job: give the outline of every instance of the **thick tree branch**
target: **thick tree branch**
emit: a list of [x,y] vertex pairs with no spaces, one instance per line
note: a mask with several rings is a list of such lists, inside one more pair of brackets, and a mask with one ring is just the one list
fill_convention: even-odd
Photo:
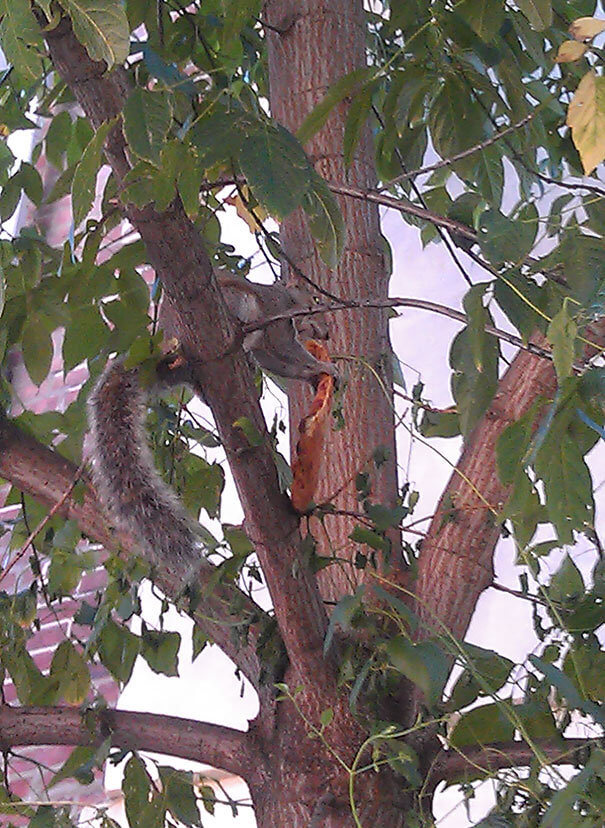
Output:
[[432,764],[428,779],[428,787],[432,790],[441,781],[452,783],[459,780],[464,781],[465,772],[474,776],[478,770],[491,774],[503,769],[521,767],[529,765],[538,757],[546,764],[576,764],[586,761],[586,752],[601,740],[576,738],[557,741],[547,741],[537,740],[533,748],[521,741],[496,743],[485,746],[444,751],[439,754]]
[[[109,550],[140,554],[134,539],[123,533],[117,533],[111,529],[89,481],[84,479],[84,497],[63,497],[77,477],[78,469],[74,464],[18,429],[16,425],[0,414],[0,476],[49,507],[54,508],[63,500],[57,511],[66,518],[75,521],[83,533]],[[235,586],[219,584],[205,595],[201,606],[193,614],[194,621],[237,665],[258,690],[259,684],[260,664],[254,648],[262,629],[263,611]],[[184,584],[160,564],[157,568],[155,583],[170,598],[177,599],[182,595]],[[232,632],[233,626],[250,622],[249,632],[250,645],[238,646]],[[215,574],[214,566],[201,558],[197,582],[202,589]],[[237,617],[230,608],[231,604],[238,609]]]
[[[556,390],[556,375],[552,364],[527,352],[519,352],[501,379],[496,393],[488,409],[465,443],[461,457],[444,491],[423,543],[418,565],[416,589],[418,612],[425,623],[425,633],[442,632],[444,628],[460,640],[464,637],[480,595],[493,581],[493,553],[500,534],[500,526],[494,519],[508,498],[508,489],[500,481],[496,463],[496,446],[499,436],[509,424],[519,419],[539,396],[552,399]],[[601,343],[604,334],[603,327],[595,325],[589,334],[592,342]],[[537,343],[540,348],[547,343],[537,334]]]
[[[125,212],[145,243],[150,262],[164,285],[164,295],[185,355],[194,367],[195,379],[211,408],[228,458],[245,516],[247,531],[256,548],[272,598],[281,633],[292,662],[297,665],[299,682],[322,693],[322,685],[332,687],[334,679],[321,654],[327,619],[313,576],[300,559],[298,521],[286,496],[280,489],[266,428],[249,366],[241,350],[233,347],[235,332],[218,288],[212,266],[198,232],[177,199],[165,213],[157,213],[151,205],[141,210],[129,205]],[[56,28],[45,34],[54,66],[69,86],[94,127],[119,115],[128,93],[126,74],[119,70],[107,74],[104,62],[93,62],[74,35],[69,20],[64,18]],[[119,185],[130,166],[123,134],[119,126],[112,130],[106,144],[106,154]],[[245,415],[264,437],[260,446],[250,447],[242,430],[233,424]]]
[[260,782],[264,774],[264,759],[260,744],[252,732],[245,733],[225,726],[164,715],[107,709],[93,712],[71,707],[15,707],[0,704],[0,749],[5,750],[19,746],[48,745],[97,745],[110,736],[112,745],[123,749],[148,751],[192,760],[234,773],[252,784]]

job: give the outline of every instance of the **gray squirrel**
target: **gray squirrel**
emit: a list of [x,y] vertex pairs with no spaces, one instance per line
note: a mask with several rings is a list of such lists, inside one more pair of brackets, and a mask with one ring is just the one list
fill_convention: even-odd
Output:
[[[110,362],[101,375],[88,400],[93,478],[99,497],[118,526],[132,534],[152,562],[160,561],[171,567],[176,561],[193,569],[200,560],[200,543],[195,523],[171,488],[165,484],[156,470],[145,432],[148,396],[151,389],[143,388],[136,369],[125,369],[121,358]],[[261,368],[281,377],[305,380],[313,384],[322,372],[337,376],[335,365],[315,359],[300,343],[308,338],[328,339],[328,331],[324,319],[317,315],[274,320],[263,327],[245,334],[242,348],[251,355]],[[260,285],[238,277],[218,274],[217,279],[230,315],[241,325],[260,324],[276,315],[313,308],[314,296],[305,286],[289,284]],[[188,373],[169,356],[158,364],[157,386],[187,383]]]

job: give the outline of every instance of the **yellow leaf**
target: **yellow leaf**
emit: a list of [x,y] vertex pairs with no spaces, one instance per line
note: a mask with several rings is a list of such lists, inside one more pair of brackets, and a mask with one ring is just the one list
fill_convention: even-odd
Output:
[[596,76],[595,71],[590,71],[583,77],[578,86],[568,109],[567,124],[571,128],[573,142],[580,155],[585,173],[590,174],[605,157],[605,78]]
[[570,35],[577,41],[589,41],[604,30],[605,32],[605,20],[592,17],[582,17],[572,22],[569,28]]
[[568,62],[577,60],[582,57],[588,47],[586,44],[578,42],[574,40],[567,40],[560,45],[556,58],[556,62]]
[[242,198],[238,192],[237,194],[231,195],[224,199],[225,203],[229,204],[235,208],[238,216],[246,223],[251,233],[259,232],[259,221],[263,222],[267,219],[268,213],[259,205],[254,206],[254,214],[249,211]]

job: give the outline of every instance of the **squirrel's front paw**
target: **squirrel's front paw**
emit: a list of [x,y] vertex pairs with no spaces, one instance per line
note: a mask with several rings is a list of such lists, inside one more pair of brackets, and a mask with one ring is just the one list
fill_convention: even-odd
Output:
[[340,374],[336,366],[332,363],[322,362],[321,365],[321,372],[333,377],[334,381],[335,387],[338,387]]

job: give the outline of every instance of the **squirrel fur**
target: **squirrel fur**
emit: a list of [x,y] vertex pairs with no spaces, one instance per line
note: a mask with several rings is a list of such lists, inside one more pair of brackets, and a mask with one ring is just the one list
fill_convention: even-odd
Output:
[[[157,382],[150,390],[141,386],[137,368],[125,369],[121,358],[113,360],[102,373],[88,400],[89,421],[92,449],[93,480],[100,498],[118,527],[125,529],[139,542],[153,564],[159,560],[180,570],[184,564],[189,570],[199,562],[201,545],[194,520],[187,512],[175,493],[162,479],[155,468],[145,431],[149,392],[162,386],[187,383],[188,370],[167,358],[158,363]],[[328,338],[325,322],[311,315],[274,321],[244,337],[243,347],[262,368],[285,378],[297,378],[313,383],[320,373],[336,374],[333,364],[319,361],[304,348],[299,338]],[[259,323],[281,313],[312,308],[313,296],[306,288],[286,284],[260,285],[238,277],[218,275],[218,279],[228,311],[240,324]]]

